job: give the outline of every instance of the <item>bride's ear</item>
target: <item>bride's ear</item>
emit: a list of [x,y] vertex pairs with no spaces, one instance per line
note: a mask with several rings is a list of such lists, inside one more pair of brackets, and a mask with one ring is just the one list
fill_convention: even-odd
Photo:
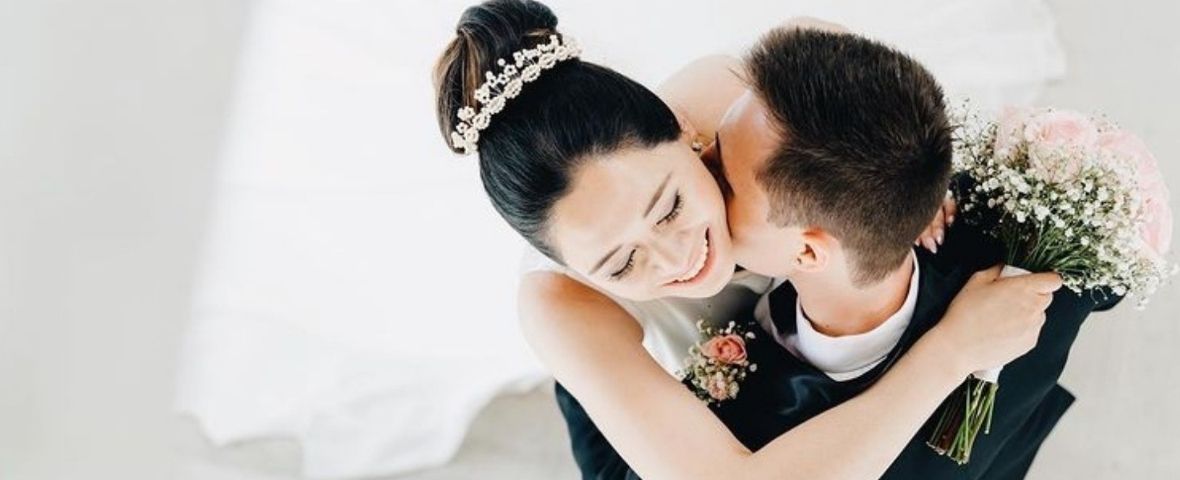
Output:
[[681,113],[681,111],[669,103],[669,108],[673,113],[682,131],[680,141],[687,145],[691,145],[693,149],[699,153],[703,144],[700,138],[699,132],[695,128],[688,120],[686,116]]

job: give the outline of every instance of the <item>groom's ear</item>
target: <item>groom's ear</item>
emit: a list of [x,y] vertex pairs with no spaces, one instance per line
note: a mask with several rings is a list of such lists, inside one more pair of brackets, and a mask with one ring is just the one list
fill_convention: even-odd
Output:
[[814,273],[825,269],[830,262],[837,244],[833,237],[822,230],[813,228],[805,230],[802,234],[802,241],[798,250],[795,254],[794,267],[798,272]]

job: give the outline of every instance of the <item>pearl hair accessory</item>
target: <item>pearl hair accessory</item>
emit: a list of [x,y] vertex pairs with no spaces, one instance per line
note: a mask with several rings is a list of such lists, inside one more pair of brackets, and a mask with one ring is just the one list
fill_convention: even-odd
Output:
[[498,75],[490,71],[485,73],[485,82],[475,92],[475,100],[481,107],[478,111],[472,106],[461,107],[457,112],[459,122],[450,136],[453,147],[463,150],[462,154],[467,155],[476,152],[480,135],[480,131],[487,128],[493,115],[502,111],[507,100],[518,96],[524,85],[537,79],[542,71],[553,68],[558,62],[578,57],[582,50],[573,38],[566,37],[562,38],[557,35],[550,35],[548,43],[539,45],[531,49],[523,49],[513,53],[514,64],[509,64],[503,59],[498,59],[497,64],[503,69]]

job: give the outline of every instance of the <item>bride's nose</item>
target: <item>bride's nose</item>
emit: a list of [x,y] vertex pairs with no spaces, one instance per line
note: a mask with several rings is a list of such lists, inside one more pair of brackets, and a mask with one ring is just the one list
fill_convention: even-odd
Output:
[[688,258],[691,252],[686,237],[682,235],[671,234],[657,240],[650,245],[651,260],[655,269],[661,277],[668,281],[683,274],[688,262]]

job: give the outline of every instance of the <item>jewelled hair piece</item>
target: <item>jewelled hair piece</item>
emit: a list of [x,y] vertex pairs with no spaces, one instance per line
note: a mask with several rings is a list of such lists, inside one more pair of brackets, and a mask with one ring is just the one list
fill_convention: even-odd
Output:
[[538,45],[531,49],[523,49],[512,54],[514,63],[510,64],[500,58],[497,63],[501,69],[499,75],[489,71],[485,73],[485,81],[475,92],[475,99],[479,107],[467,106],[461,108],[456,112],[459,122],[451,134],[452,145],[458,149],[462,149],[464,155],[476,152],[480,135],[480,131],[487,128],[493,115],[502,111],[507,100],[518,96],[524,85],[537,79],[542,71],[553,68],[558,62],[578,57],[581,52],[580,47],[573,38],[550,35],[548,43]]

